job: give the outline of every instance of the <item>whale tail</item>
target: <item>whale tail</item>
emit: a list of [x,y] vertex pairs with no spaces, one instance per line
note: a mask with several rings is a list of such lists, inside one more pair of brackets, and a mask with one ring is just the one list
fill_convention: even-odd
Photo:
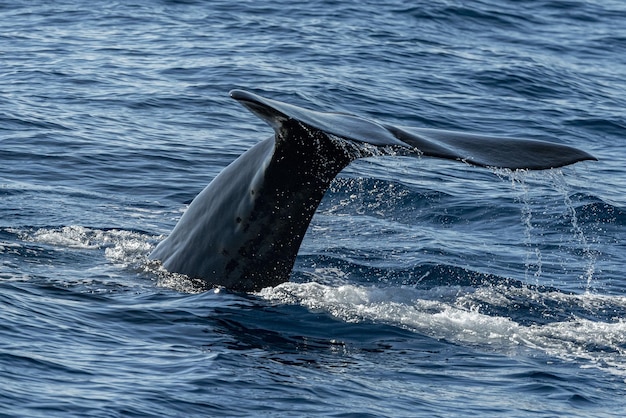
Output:
[[240,90],[232,90],[230,95],[275,129],[277,139],[288,137],[287,133],[283,131],[290,121],[295,120],[308,127],[356,143],[368,144],[393,150],[397,152],[460,161],[479,166],[498,168],[540,170],[560,167],[586,160],[597,160],[593,156],[583,151],[566,145],[544,141],[473,134],[435,129],[394,127],[349,114],[320,112],[265,98],[252,93]]
[[381,124],[361,117],[340,113],[323,113],[264,98],[248,92],[233,90],[230,95],[274,128],[276,134],[250,148],[221,172],[191,203],[170,235],[157,246],[149,258],[161,261],[166,270],[199,279],[208,286],[221,286],[240,291],[258,291],[264,287],[277,285],[288,280],[301,243],[317,207],[335,176],[354,159],[376,155],[421,155],[461,161],[477,165],[516,169],[548,169],[595,158],[589,154],[571,147],[547,142],[494,137],[427,129],[400,128]]

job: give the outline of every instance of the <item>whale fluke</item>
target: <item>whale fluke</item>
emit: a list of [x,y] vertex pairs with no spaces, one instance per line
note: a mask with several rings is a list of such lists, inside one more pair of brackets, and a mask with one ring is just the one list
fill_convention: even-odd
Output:
[[474,165],[497,168],[541,170],[560,167],[584,160],[595,160],[596,158],[585,152],[569,146],[543,141],[524,139],[481,135],[435,129],[395,127],[378,123],[358,116],[342,113],[323,113],[268,99],[246,91],[232,90],[231,96],[269,124],[278,132],[283,121],[291,119],[299,121],[314,129],[349,140],[379,146],[389,146],[412,151],[424,156],[463,161]]
[[202,280],[208,287],[221,286],[238,291],[254,291],[288,281],[301,243],[315,210],[335,176],[354,159],[379,155],[403,155],[426,156],[460,161],[480,166],[515,169],[549,169],[595,158],[586,152],[564,145],[543,141],[495,137],[432,129],[395,127],[346,113],[328,113],[311,110],[270,99],[243,90],[232,90],[230,95],[270,125],[275,130],[275,135],[255,145],[227,167],[194,199],[170,235],[157,246],[149,258],[161,261],[166,270]]

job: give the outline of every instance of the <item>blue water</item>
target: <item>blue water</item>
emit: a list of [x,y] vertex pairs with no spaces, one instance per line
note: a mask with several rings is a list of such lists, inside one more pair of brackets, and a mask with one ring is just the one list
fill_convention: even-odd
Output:
[[[0,400],[2,416],[157,416],[440,416],[623,416],[626,411],[626,150],[626,3],[620,0],[442,1],[264,1],[152,1],[92,2],[0,1]],[[146,259],[150,251],[173,227],[188,203],[217,173],[248,148],[273,132],[227,95],[235,87],[315,109],[350,112],[393,124],[545,139],[582,148],[600,160],[542,173],[496,171],[425,158],[379,158],[355,162],[332,184],[306,235],[290,282],[249,295],[221,290],[202,292],[187,278],[168,274]]]

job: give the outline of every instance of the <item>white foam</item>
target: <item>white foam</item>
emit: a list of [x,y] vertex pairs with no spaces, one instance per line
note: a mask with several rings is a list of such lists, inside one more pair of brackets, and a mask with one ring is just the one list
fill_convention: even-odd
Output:
[[[103,230],[74,225],[56,228],[41,228],[33,230],[16,230],[12,231],[25,241],[40,243],[57,247],[84,250],[104,250],[104,256],[111,263],[122,269],[129,268],[146,274],[153,277],[156,281],[157,286],[165,287],[186,293],[196,293],[205,290],[203,283],[189,278],[185,275],[167,272],[158,261],[149,260],[148,256],[154,247],[154,242],[158,242],[163,237],[147,235],[139,232],[113,229],[109,230]],[[0,243],[0,250],[4,244]]]
[[519,350],[539,350],[561,359],[581,361],[582,367],[597,366],[612,373],[626,376],[626,321],[617,318],[610,322],[573,317],[568,320],[543,324],[523,325],[505,316],[488,315],[481,312],[481,306],[488,303],[492,306],[511,306],[516,302],[507,296],[508,292],[522,292],[526,298],[548,298],[555,303],[583,306],[626,306],[626,298],[586,294],[582,295],[566,295],[555,292],[542,294],[529,288],[514,289],[480,288],[472,292],[467,289],[444,287],[426,290],[404,287],[379,288],[350,285],[333,286],[316,283],[297,284],[288,282],[273,288],[265,288],[258,294],[270,302],[298,304],[313,310],[326,312],[339,319],[349,322],[371,321],[399,326],[430,337],[507,353]]
[[154,238],[137,232],[113,229],[109,230],[95,229],[74,225],[55,228],[41,228],[34,230],[25,230],[15,231],[22,240],[72,249],[89,250],[104,249],[106,258],[113,262],[126,265],[146,259],[153,246],[150,241]]
[[28,241],[64,247],[80,249],[91,249],[98,248],[100,244],[97,241],[98,232],[79,226],[66,226],[59,228],[41,228],[34,231],[29,231],[20,233],[20,238]]

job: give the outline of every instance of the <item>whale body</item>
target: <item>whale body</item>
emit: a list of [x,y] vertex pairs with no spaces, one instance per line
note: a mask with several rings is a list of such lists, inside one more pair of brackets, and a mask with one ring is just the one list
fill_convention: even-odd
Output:
[[380,155],[425,156],[459,161],[478,166],[535,170],[555,168],[586,160],[596,160],[592,155],[570,146],[542,141],[488,136],[432,129],[395,127],[350,114],[320,112],[269,99],[243,90],[232,90],[229,95],[270,125],[275,131],[274,136],[258,143],[225,168],[192,202],[168,237],[158,244],[149,258],[159,260],[167,271],[184,274],[194,279],[201,279],[207,288],[220,286],[236,291],[256,291],[288,281],[300,246],[309,224],[324,194],[337,174],[355,159]]

